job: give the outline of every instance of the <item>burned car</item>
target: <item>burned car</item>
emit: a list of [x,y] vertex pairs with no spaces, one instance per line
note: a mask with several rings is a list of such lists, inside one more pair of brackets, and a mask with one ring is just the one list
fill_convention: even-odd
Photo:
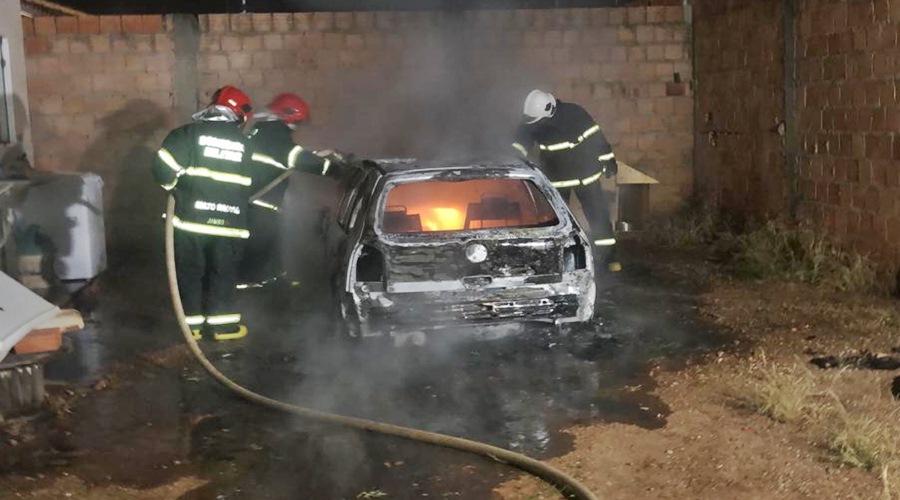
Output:
[[429,162],[410,160],[355,161],[348,174],[335,222],[340,228],[333,254],[339,263],[333,274],[333,287],[342,322],[350,336],[405,335],[449,328],[476,326],[480,329],[539,322],[558,326],[589,321],[593,315],[595,296],[594,267],[588,238],[557,191],[536,167],[519,161],[495,162]]

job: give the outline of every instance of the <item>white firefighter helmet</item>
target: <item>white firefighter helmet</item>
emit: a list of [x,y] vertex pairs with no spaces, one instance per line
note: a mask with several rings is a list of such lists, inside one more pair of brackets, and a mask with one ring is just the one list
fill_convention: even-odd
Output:
[[526,123],[533,123],[543,118],[551,117],[555,112],[557,102],[555,97],[550,93],[540,90],[532,90],[525,99],[523,112],[526,118]]

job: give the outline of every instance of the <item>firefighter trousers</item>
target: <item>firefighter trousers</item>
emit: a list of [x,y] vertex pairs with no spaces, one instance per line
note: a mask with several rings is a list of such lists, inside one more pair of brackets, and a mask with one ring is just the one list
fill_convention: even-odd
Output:
[[177,279],[180,295],[186,316],[191,329],[201,329],[214,334],[221,333],[233,333],[240,328],[241,317],[235,307],[235,287],[237,279],[237,265],[242,250],[243,240],[231,238],[194,233],[176,229],[174,238]]
[[248,209],[248,225],[251,235],[250,239],[246,242],[238,268],[238,279],[240,283],[253,284],[259,284],[266,280],[276,277],[282,271],[281,248],[280,215],[276,212],[266,208],[251,206]]
[[576,197],[580,205],[588,225],[587,232],[591,237],[594,250],[595,264],[598,268],[608,266],[612,263],[617,262],[615,235],[613,229],[613,223],[611,219],[609,202],[601,181],[589,185],[563,189],[571,190],[571,193],[562,193],[568,204],[572,205],[572,197]]

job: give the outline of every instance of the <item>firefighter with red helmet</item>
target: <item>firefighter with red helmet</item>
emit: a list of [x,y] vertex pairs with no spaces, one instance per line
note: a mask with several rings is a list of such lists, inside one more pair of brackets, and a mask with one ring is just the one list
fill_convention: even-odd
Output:
[[208,334],[219,340],[243,338],[248,333],[234,304],[236,268],[244,240],[249,238],[246,209],[253,181],[250,175],[251,152],[241,128],[252,113],[250,98],[238,88],[226,86],[216,91],[209,106],[193,115],[193,122],[171,131],[164,140],[153,161],[152,171],[155,178],[175,199],[174,229],[175,257],[179,291],[189,326],[197,340]]
[[615,196],[615,186],[612,177],[616,175],[618,170],[614,153],[600,127],[584,108],[574,103],[559,101],[551,93],[534,89],[525,99],[523,123],[518,128],[513,146],[527,160],[531,148],[538,150],[541,169],[568,201],[572,193],[577,196],[588,222],[593,239],[594,252],[599,270],[605,268],[611,272],[617,272],[622,269],[616,255],[616,242],[605,192],[607,187],[610,191],[609,195]]
[[253,178],[256,194],[252,196],[248,214],[252,235],[240,267],[240,288],[262,285],[276,281],[280,266],[280,223],[278,215],[288,186],[288,177],[298,171],[321,175],[333,175],[337,167],[331,154],[318,154],[304,148],[293,141],[293,132],[309,117],[309,107],[303,98],[293,93],[282,93],[272,99],[265,111],[255,114],[248,131],[249,141],[252,151]]

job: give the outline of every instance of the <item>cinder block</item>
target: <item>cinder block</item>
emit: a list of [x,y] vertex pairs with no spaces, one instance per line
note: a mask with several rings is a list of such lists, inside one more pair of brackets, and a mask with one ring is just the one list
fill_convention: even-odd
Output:
[[273,30],[273,23],[272,14],[266,13],[254,13],[250,15],[251,19],[251,25],[254,32],[261,33],[267,33]]
[[563,38],[562,36],[562,32],[555,30],[551,30],[543,33],[543,45],[547,47],[561,47]]
[[[641,46],[634,46],[628,48],[628,52],[627,59],[630,62],[642,62],[647,60],[647,56],[645,48]],[[652,70],[651,75],[652,77]]]
[[292,17],[293,21],[294,31],[310,31],[313,27],[313,17],[312,13],[293,13]]
[[606,8],[590,8],[589,11],[590,24],[595,27],[608,25],[610,22],[610,18],[609,13],[610,9]]
[[159,15],[142,15],[140,22],[140,33],[149,34],[153,34],[163,32],[163,17]]
[[647,45],[646,48],[646,56],[647,60],[652,61],[665,61],[665,45]]
[[56,24],[55,22],[56,18],[52,16],[39,16],[34,18],[34,31],[36,35],[46,36],[47,35],[52,35],[56,33]]
[[685,58],[685,53],[684,46],[676,44],[667,44],[665,47],[665,60],[680,60]]
[[[69,48],[69,37],[53,37],[52,39],[48,39],[50,44],[49,53],[56,55],[64,55],[70,53]],[[27,53],[27,46],[26,48],[26,55],[31,55]]]
[[360,30],[371,30],[375,28],[375,12],[354,12],[354,20],[356,28]]
[[88,43],[87,39],[79,38],[81,39],[74,39],[70,40],[69,45],[69,52],[72,54],[86,54],[90,53],[90,47]]
[[655,27],[646,25],[642,25],[635,28],[636,41],[640,44],[644,44],[653,42],[655,38]]
[[327,49],[341,49],[344,45],[344,35],[339,33],[324,33],[324,47]]
[[245,70],[251,68],[251,54],[243,52],[232,52],[227,55],[228,61],[228,67],[233,70]]
[[227,56],[216,54],[208,55],[205,59],[205,66],[207,70],[216,72],[220,71],[224,71],[229,69],[229,64]]
[[336,29],[344,31],[348,31],[354,28],[354,17],[353,13],[349,12],[339,12],[334,14],[334,24]]
[[[47,54],[50,50],[50,43],[47,37],[39,36],[28,36],[24,41],[25,54],[29,57],[35,57]],[[28,64],[32,64],[30,60]]]
[[647,12],[646,7],[628,7],[626,17],[628,24],[635,25],[645,24],[647,21]]
[[630,44],[635,43],[636,39],[636,33],[633,27],[625,26],[620,26],[617,31],[617,41],[622,44]]
[[253,31],[252,18],[250,14],[229,14],[229,24],[231,32],[240,33],[248,33]]
[[272,31],[279,33],[288,33],[292,31],[293,27],[293,17],[291,13],[275,13],[271,15],[272,17]]
[[516,28],[521,29],[530,29],[534,27],[534,11],[529,9],[519,9],[514,11],[514,18],[513,23]]
[[78,33],[78,25],[77,18],[69,16],[62,16],[56,18],[56,33],[61,34],[73,34]]
[[125,15],[121,17],[121,21],[122,31],[127,34],[133,34],[141,32],[141,16],[137,15]]
[[313,14],[313,26],[315,30],[320,31],[329,31],[335,29],[335,18],[334,13],[330,12],[317,12]]
[[[242,48],[242,40],[244,37],[236,35],[230,34],[228,35],[223,35],[220,40],[220,44],[223,51],[227,52],[240,51]],[[249,36],[245,38],[254,38]]]
[[209,28],[209,33],[224,33],[230,30],[230,20],[228,14],[211,14],[207,16]]
[[356,49],[360,49],[365,47],[365,41],[363,35],[359,34],[348,34],[346,37],[346,44],[347,48]]
[[381,30],[390,30],[394,28],[395,24],[395,20],[394,13],[389,11],[380,11],[375,13],[375,17],[376,23],[377,28]]
[[608,21],[610,25],[617,26],[625,24],[626,20],[627,9],[620,7],[606,9],[608,10]]
[[109,35],[91,35],[89,38],[90,51],[95,54],[105,54],[110,52],[111,48],[111,43]]
[[283,35],[279,34],[268,34],[263,36],[263,48],[267,50],[280,50],[284,47],[283,40]]
[[[263,47],[263,37],[255,35],[249,35],[247,36],[239,37],[240,43],[240,50],[251,52],[261,50]],[[287,35],[278,35],[282,37],[282,42]]]
[[665,21],[668,23],[684,23],[684,14],[682,6],[664,6],[665,12]]
[[27,37],[34,34],[34,23],[33,18],[30,17],[20,16],[22,26],[23,36]]

